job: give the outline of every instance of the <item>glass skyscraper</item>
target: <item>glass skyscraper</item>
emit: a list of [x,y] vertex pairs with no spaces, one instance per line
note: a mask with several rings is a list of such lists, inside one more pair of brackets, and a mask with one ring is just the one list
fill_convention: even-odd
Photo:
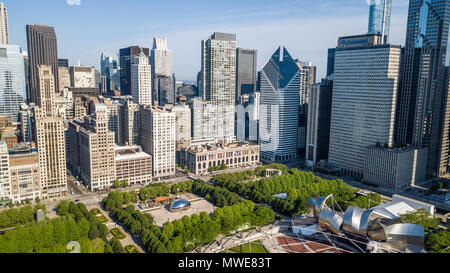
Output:
[[16,45],[0,45],[0,115],[6,115],[11,116],[13,121],[17,122],[21,104],[26,102],[27,97],[25,76],[24,59],[20,47]]
[[368,34],[382,34],[385,38],[385,43],[387,43],[389,38],[390,30],[391,10],[392,4],[392,0],[369,0],[370,10],[369,19]]
[[404,55],[402,63],[402,79],[397,106],[396,121],[396,132],[395,139],[397,143],[407,143],[420,148],[428,148],[427,178],[446,175],[448,166],[450,103],[448,94],[449,84],[449,73],[450,55],[449,48],[450,0],[411,0],[409,4],[408,20]]

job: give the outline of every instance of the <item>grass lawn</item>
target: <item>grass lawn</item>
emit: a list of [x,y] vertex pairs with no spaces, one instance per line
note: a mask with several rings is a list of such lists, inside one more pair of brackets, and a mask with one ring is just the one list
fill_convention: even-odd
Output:
[[[238,253],[269,253],[266,249],[262,244],[260,240],[249,243],[248,243],[238,246],[229,249],[230,251]],[[250,249],[250,244],[251,244],[251,252]]]
[[129,253],[140,253],[140,252],[136,247],[135,245],[127,245],[126,247],[125,245],[125,250]]
[[113,234],[113,236],[120,240],[126,238],[126,236],[121,230],[117,228],[114,228],[109,231]]

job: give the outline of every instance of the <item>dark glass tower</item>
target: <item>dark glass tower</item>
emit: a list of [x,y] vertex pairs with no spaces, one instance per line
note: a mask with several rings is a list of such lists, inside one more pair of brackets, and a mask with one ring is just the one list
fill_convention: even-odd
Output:
[[256,91],[257,73],[257,50],[238,48],[236,55],[236,103],[240,96],[244,94],[252,94]]
[[133,61],[142,50],[147,57],[149,56],[149,48],[141,48],[138,46],[131,46],[131,47],[120,49],[120,79],[121,95],[132,95],[132,67]]
[[29,60],[29,93],[28,97],[30,101],[39,105],[39,97],[38,67],[41,65],[49,65],[52,67],[52,71],[55,78],[55,90],[59,90],[58,79],[58,69],[57,46],[57,40],[54,28],[44,25],[26,25],[27,33],[28,52]]
[[448,75],[450,54],[447,54],[449,40],[450,0],[411,0],[409,6],[406,43],[402,60],[402,69],[401,73],[402,81],[397,106],[395,142],[400,143],[409,143],[416,147],[428,147],[427,178],[444,175],[447,171],[449,142],[448,144],[449,130]]

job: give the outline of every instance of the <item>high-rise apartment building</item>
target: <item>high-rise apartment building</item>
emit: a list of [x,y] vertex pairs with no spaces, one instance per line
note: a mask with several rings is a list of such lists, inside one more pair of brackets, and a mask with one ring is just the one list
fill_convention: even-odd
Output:
[[131,46],[131,47],[120,49],[120,87],[121,95],[133,95],[132,89],[133,87],[132,83],[133,73],[132,66],[135,59],[142,51],[148,58],[149,54],[149,48],[141,48],[138,46]]
[[52,67],[52,73],[54,76],[55,92],[59,90],[57,46],[57,40],[54,28],[46,25],[27,25],[27,38],[29,62],[29,90],[28,101],[39,104],[40,95],[39,90],[40,85],[38,80],[39,66],[44,65],[48,65]]
[[139,105],[132,101],[126,100],[124,104],[120,106],[119,113],[119,127],[120,145],[139,145],[139,128],[140,124],[139,122],[140,116]]
[[81,177],[91,190],[96,190],[105,189],[111,187],[116,178],[115,153],[115,133],[108,129],[108,113],[106,105],[96,105],[95,114],[91,117],[85,117],[83,127],[81,127],[79,131],[80,151],[80,165]]
[[384,145],[392,146],[394,142],[394,130],[395,110],[400,63],[400,46],[388,45],[371,45],[367,46],[346,47],[336,49],[334,73],[331,122],[330,133],[329,164],[342,169],[343,174],[362,179],[365,159],[365,148],[374,145],[378,142]]
[[152,74],[151,67],[149,63],[149,59],[142,51],[135,59],[132,68],[134,77],[132,78],[133,86],[133,101],[138,104],[147,105],[153,105],[152,96]]
[[8,19],[7,13],[7,9],[2,1],[1,3],[0,1],[0,45],[10,45],[9,38]]
[[21,104],[27,101],[25,72],[23,56],[19,46],[13,45],[0,45],[0,115],[6,115],[11,116],[14,122],[18,122],[18,113],[19,113]]
[[411,0],[409,6],[406,41],[402,66],[402,83],[399,93],[396,118],[396,143],[407,143],[417,148],[428,148],[427,178],[445,175],[447,173],[449,142],[450,105],[448,91],[450,58],[448,54],[450,10],[450,1],[442,0]]
[[176,118],[175,113],[170,112],[170,110],[165,108],[145,107],[141,107],[140,113],[141,117],[141,125],[140,140],[143,150],[152,156],[153,169],[153,177],[158,178],[171,177],[175,175],[176,153]]
[[368,34],[381,34],[383,41],[383,43],[387,43],[389,39],[390,30],[391,12],[392,4],[392,0],[370,0],[369,2],[370,10],[369,19]]
[[236,57],[236,103],[240,96],[244,94],[252,94],[256,92],[257,72],[257,50],[249,49],[237,48]]
[[55,78],[52,72],[53,70],[52,66],[46,65],[40,65],[38,73],[39,90],[37,94],[40,94],[39,102],[39,106],[35,108],[37,146],[39,155],[39,164],[42,199],[59,197],[67,192],[66,153],[64,121],[63,118],[58,116],[58,110],[55,101]]
[[[211,120],[215,127],[211,127],[211,131],[215,131],[214,135],[217,140],[234,140],[234,122],[235,118],[234,107],[236,99],[236,35],[232,34],[215,32],[208,40],[202,42],[202,62],[201,79],[202,87],[200,88],[203,92],[203,107],[209,108],[212,115],[206,118]],[[202,127],[198,123],[203,121],[193,118],[194,128]],[[194,129],[194,139],[196,139],[195,133],[196,129]],[[193,112],[194,116],[196,111],[194,108]]]
[[270,60],[266,63],[261,72],[261,88],[259,139],[261,150],[261,159],[265,161],[274,162],[287,162],[297,158],[299,106],[300,69],[286,49],[280,47],[275,51]]

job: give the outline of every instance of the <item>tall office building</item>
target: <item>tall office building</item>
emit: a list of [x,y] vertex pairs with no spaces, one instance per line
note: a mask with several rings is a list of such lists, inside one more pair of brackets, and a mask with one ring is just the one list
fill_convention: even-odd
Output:
[[152,68],[152,77],[153,91],[154,101],[158,103],[158,105],[162,106],[166,104],[174,104],[176,98],[175,85],[175,81],[172,70],[173,55],[172,51],[168,49],[167,45],[167,41],[165,38],[161,38],[155,37],[153,40],[153,47],[151,51],[150,61]]
[[140,111],[141,119],[141,124],[140,141],[144,151],[152,156],[153,170],[153,177],[156,178],[171,177],[175,175],[176,153],[176,130],[175,113],[170,112],[170,110],[165,108],[147,107],[141,107]]
[[25,72],[23,56],[19,46],[13,45],[0,45],[0,115],[6,115],[11,116],[14,122],[18,122],[18,116],[21,104],[27,101]]
[[151,67],[149,63],[149,58],[142,52],[135,58],[134,63],[132,68],[134,77],[132,79],[133,85],[133,101],[138,104],[148,105],[152,105],[152,94]]
[[114,150],[115,144],[115,133],[109,130],[108,125],[108,113],[106,105],[95,105],[95,114],[91,117],[85,117],[83,127],[79,129],[80,168],[81,176],[85,183],[89,186],[90,190],[94,190],[105,189],[111,187],[116,177],[115,154]]
[[38,72],[39,91],[40,97],[38,100],[40,103],[38,108],[37,106],[35,111],[36,125],[36,131],[37,145],[39,157],[39,164],[41,188],[43,199],[54,198],[64,195],[67,191],[66,156],[66,148],[64,122],[63,118],[58,116],[58,110],[55,101],[55,78],[52,72],[53,70],[52,66],[44,65],[40,65]]
[[259,91],[254,93],[250,95],[244,95],[241,97],[248,96],[248,101],[244,102],[241,100],[240,104],[236,105],[236,136],[237,140],[242,141],[257,141],[258,139],[259,112],[260,95]]
[[7,9],[2,1],[1,3],[0,1],[0,45],[10,45],[9,38],[8,19],[7,13]]
[[365,148],[374,145],[378,142],[390,146],[394,145],[394,131],[395,109],[397,98],[397,89],[399,76],[401,46],[381,45],[356,46],[354,47],[348,46],[336,49],[333,88],[332,107],[330,134],[329,164],[342,169],[343,174],[362,179],[365,161]]
[[188,105],[185,105],[181,104],[179,105],[175,105],[175,106],[171,108],[171,112],[175,114],[176,132],[176,138],[177,150],[182,144],[186,143],[191,140],[191,110]]
[[29,90],[28,101],[39,104],[40,95],[39,90],[40,85],[38,80],[39,66],[44,65],[50,65],[52,68],[52,73],[54,76],[55,91],[56,93],[59,89],[57,47],[57,40],[54,28],[44,25],[27,25],[27,38],[29,61]]
[[368,33],[371,34],[378,34],[382,35],[383,41],[385,43],[387,43],[389,39],[390,29],[391,14],[392,0],[370,0],[369,4],[370,8],[369,20]]
[[107,94],[112,92],[115,90],[120,90],[120,73],[118,65],[116,60],[109,56],[105,56],[102,52],[101,59],[101,72],[100,70],[101,76],[101,85],[100,89],[101,89],[103,94]]
[[330,133],[330,127],[332,104],[332,94],[333,82],[328,80],[322,80],[322,83],[312,85],[309,99],[307,121],[306,148],[306,164],[310,167],[315,165],[322,160],[327,160],[328,158]]
[[246,94],[252,94],[256,92],[257,72],[257,50],[237,48],[236,57],[236,103],[241,95]]
[[131,47],[120,49],[120,87],[121,95],[132,95],[132,87],[133,89],[132,83],[133,73],[132,66],[135,59],[141,51],[149,58],[149,48],[141,48],[138,46],[131,46]]
[[297,158],[297,153],[299,106],[300,69],[286,49],[279,47],[272,56],[270,60],[265,64],[261,72],[261,87],[259,140],[261,147],[261,159],[265,161],[274,162],[287,162]]
[[139,136],[140,116],[139,105],[131,101],[127,100],[124,104],[120,106],[119,113],[119,127],[120,145],[139,145]]
[[449,142],[449,131],[450,105],[448,92],[450,57],[447,52],[449,43],[450,1],[442,0],[411,0],[409,6],[406,42],[402,66],[402,84],[399,94],[396,122],[396,143],[407,143],[419,148],[428,148],[427,179],[447,174]]

